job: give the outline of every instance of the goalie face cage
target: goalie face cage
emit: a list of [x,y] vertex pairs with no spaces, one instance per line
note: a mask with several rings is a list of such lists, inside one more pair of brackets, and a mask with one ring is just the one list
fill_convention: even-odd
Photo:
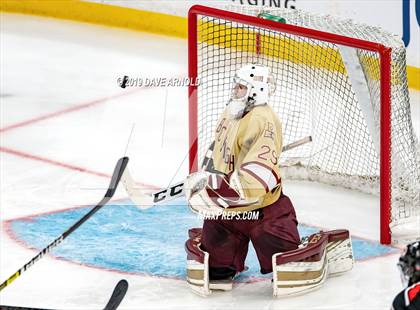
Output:
[[[299,11],[264,10],[264,12],[286,18],[288,25],[257,17],[259,9],[247,9],[247,15],[197,5],[190,9],[188,18],[189,36],[189,77],[194,81],[199,78],[199,86],[189,85],[189,139],[190,143],[189,166],[191,173],[196,170],[213,138],[213,132],[218,118],[230,97],[233,77],[236,71],[245,64],[256,63],[269,66],[275,77],[277,88],[269,103],[278,114],[283,126],[283,145],[287,144],[311,134],[313,142],[281,155],[282,177],[313,180],[380,194],[380,243],[391,244],[391,226],[411,221],[418,216],[419,194],[417,188],[419,181],[416,153],[417,142],[412,129],[405,69],[405,49],[396,38],[386,32],[384,45],[378,38],[378,29],[363,25],[365,32],[374,31],[374,35],[365,35],[350,21],[341,21],[328,17],[313,16]],[[360,87],[355,85],[355,76],[362,74],[366,92]],[[355,55],[358,62],[356,67],[347,64],[355,57],[345,55],[347,49]],[[414,220],[415,232],[418,238],[418,221]],[[368,103],[360,97],[368,97]]]

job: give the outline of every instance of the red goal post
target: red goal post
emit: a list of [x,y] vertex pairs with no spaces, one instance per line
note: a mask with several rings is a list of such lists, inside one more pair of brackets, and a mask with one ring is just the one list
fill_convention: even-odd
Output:
[[[278,33],[283,33],[359,49],[370,51],[378,54],[380,63],[380,156],[379,160],[380,180],[380,242],[388,245],[391,241],[390,223],[391,215],[391,48],[382,44],[360,39],[293,25],[280,23],[275,21],[263,19],[255,16],[247,15],[199,5],[195,5],[189,10],[188,19],[188,47],[189,69],[189,78],[194,79],[199,78],[198,41],[198,16],[204,16],[240,24],[248,25],[262,29],[272,30]],[[189,172],[197,171],[199,159],[199,148],[204,141],[199,140],[198,126],[199,90],[197,85],[189,85],[189,142],[190,146],[189,161]],[[254,43],[259,46],[259,41]]]

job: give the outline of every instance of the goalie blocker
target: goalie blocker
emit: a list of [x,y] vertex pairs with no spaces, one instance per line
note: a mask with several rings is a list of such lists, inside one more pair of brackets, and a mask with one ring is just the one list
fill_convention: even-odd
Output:
[[[354,262],[350,235],[348,230],[332,230],[334,231],[321,232],[313,234],[302,243],[298,249],[281,253],[274,254],[272,258],[273,270],[273,295],[277,297],[284,297],[294,295],[303,294],[321,287],[328,276],[333,276],[341,274],[352,269]],[[189,238],[186,243],[185,247],[187,254],[187,281],[193,291],[202,296],[207,296],[211,294],[212,290],[231,290],[233,278],[229,279],[213,281],[209,277],[209,254],[200,248],[201,242],[201,228],[194,228],[189,230]]]

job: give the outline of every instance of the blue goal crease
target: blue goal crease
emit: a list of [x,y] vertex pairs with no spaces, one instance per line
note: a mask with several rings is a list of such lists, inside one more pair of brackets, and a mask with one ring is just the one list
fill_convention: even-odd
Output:
[[[157,276],[181,278],[185,277],[186,256],[183,245],[188,237],[188,229],[202,226],[202,222],[186,206],[185,200],[177,199],[163,206],[142,210],[132,205],[130,201],[114,203],[102,209],[72,234],[60,245],[52,250],[51,255],[82,264],[123,272],[146,274]],[[27,245],[40,250],[47,245],[91,209],[91,207],[84,207],[53,213],[32,216],[29,221],[25,218],[10,221],[10,227],[16,237]],[[395,248],[382,245],[377,242],[352,237],[353,250],[356,261],[364,260],[399,252]],[[238,279],[245,282],[251,278],[266,278],[260,274],[258,261],[251,243],[245,264],[250,268]],[[318,231],[318,228],[300,224],[298,228],[301,236],[306,236]]]

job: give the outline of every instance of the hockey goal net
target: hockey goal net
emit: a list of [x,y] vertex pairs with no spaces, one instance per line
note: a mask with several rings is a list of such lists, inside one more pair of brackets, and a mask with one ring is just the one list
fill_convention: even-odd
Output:
[[319,16],[295,10],[267,9],[262,10],[240,7],[230,7],[228,11],[193,5],[189,13],[189,74],[192,79],[199,78],[199,86],[191,85],[189,89],[190,131],[190,171],[196,170],[213,138],[213,132],[218,118],[230,97],[233,77],[237,69],[246,64],[257,63],[269,66],[276,79],[277,88],[269,103],[278,114],[283,126],[283,139],[285,145],[307,136],[312,136],[313,142],[284,153],[280,157],[282,178],[314,180],[379,195],[380,203],[380,243],[389,243],[398,235],[397,231],[411,239],[419,238],[420,176],[418,143],[412,128],[406,72],[405,49],[401,40],[396,36],[374,27],[356,24],[349,20],[339,20],[330,16]]

